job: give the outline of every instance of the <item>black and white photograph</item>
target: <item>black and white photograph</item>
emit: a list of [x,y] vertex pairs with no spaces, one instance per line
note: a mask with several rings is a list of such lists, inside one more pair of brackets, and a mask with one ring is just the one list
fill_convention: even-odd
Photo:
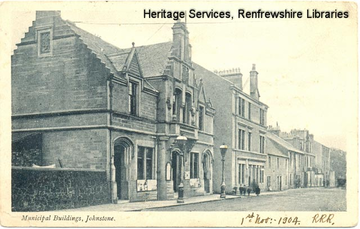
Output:
[[203,2],[105,2],[73,2],[26,3],[6,2],[0,5],[2,36],[0,96],[1,108],[0,136],[2,197],[1,202],[1,225],[6,226],[110,227],[114,226],[131,227],[326,227],[355,226],[358,220],[358,11],[356,2],[221,2],[217,1]]

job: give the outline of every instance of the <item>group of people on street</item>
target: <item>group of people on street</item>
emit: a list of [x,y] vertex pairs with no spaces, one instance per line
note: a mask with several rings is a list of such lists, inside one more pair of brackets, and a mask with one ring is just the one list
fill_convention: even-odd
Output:
[[244,185],[241,185],[239,189],[240,193],[240,195],[246,195],[247,192],[248,196],[250,196],[250,194],[253,190],[258,197],[260,194],[260,189],[258,185],[255,186],[254,191],[252,187],[248,186],[247,186],[243,184]]

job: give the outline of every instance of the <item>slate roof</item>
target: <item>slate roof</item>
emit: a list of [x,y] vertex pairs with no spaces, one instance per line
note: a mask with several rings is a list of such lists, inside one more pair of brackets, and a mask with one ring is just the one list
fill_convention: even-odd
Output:
[[306,152],[296,149],[293,145],[280,137],[274,134],[268,132],[267,135],[267,137],[271,142],[274,146],[275,147],[280,150],[285,157],[285,153],[287,157],[288,153],[286,152],[290,151],[302,154],[306,154]]
[[[78,27],[70,21],[66,21],[66,22],[74,32],[74,33],[78,35],[85,45],[87,45],[89,49],[93,52],[110,71],[113,75],[119,76],[117,73],[118,69],[116,69],[114,65],[107,55],[113,54],[114,53],[121,52],[123,51],[119,48],[104,41],[100,38]],[[124,63],[121,64],[124,65]]]
[[271,140],[269,140],[268,142],[267,140],[266,153],[269,155],[273,155],[283,157],[288,157],[288,150],[286,148]]
[[[69,21],[66,21],[70,27],[88,47],[115,76],[118,72],[122,71],[124,64],[126,63],[132,48],[122,49],[108,43],[96,36],[78,27],[73,23]],[[171,50],[172,46],[172,42],[165,42],[156,44],[136,47],[136,49],[143,74],[144,77],[148,77],[162,75],[165,69]]]
[[[136,47],[137,52],[141,67],[143,72],[143,76],[146,77],[157,76],[162,75],[164,71],[170,55],[172,46],[172,42],[162,42],[164,43],[151,44],[153,45],[140,46]],[[131,50],[129,49],[123,49],[124,52],[128,52]]]

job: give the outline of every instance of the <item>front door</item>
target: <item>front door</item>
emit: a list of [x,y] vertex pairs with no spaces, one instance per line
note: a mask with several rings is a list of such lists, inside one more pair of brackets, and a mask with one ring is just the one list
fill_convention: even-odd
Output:
[[126,149],[123,145],[118,145],[114,147],[114,163],[116,170],[116,175],[117,191],[117,195],[118,199],[122,200],[126,200],[129,198],[128,195],[128,184],[126,170],[127,166],[126,161]]
[[177,154],[179,153],[173,152],[172,155],[172,166],[173,172],[172,176],[174,193],[178,191],[178,187],[180,183],[181,173],[181,157]]

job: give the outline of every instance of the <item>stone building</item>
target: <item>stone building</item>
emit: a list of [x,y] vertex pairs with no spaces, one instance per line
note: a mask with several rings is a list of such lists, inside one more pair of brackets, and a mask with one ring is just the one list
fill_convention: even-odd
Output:
[[335,185],[338,186],[345,186],[346,182],[346,172],[347,168],[346,164],[346,152],[339,149],[333,148],[331,148],[330,155],[330,166],[333,172],[334,172],[335,180]]
[[[120,49],[81,29],[71,22],[62,19],[59,11],[38,11],[34,22],[17,47],[12,58],[12,122],[13,168],[52,165],[59,169],[76,169],[103,172],[104,176],[100,179],[107,181],[109,190],[106,198],[110,201],[124,200],[137,201],[152,199],[171,199],[178,190],[180,182],[184,184],[185,196],[203,195],[213,193],[213,118],[216,111],[206,97],[203,83],[195,77],[191,55],[191,46],[189,42],[189,34],[184,23],[178,22],[173,25],[173,41],[149,46],[135,47],[134,42],[131,48]],[[182,135],[187,139],[184,145],[175,140]]]
[[216,110],[214,125],[214,172],[214,191],[219,193],[222,181],[221,170],[222,172],[221,156],[219,148],[221,144],[226,144],[228,148],[225,158],[225,170],[226,192],[231,193],[236,187],[258,185],[263,191],[265,187],[264,170],[267,158],[266,150],[266,119],[268,106],[259,100],[260,96],[258,86],[258,74],[254,64],[250,73],[250,94],[243,92],[242,74],[239,69],[233,69],[215,73],[207,70],[199,65],[195,65],[195,71],[198,77],[202,78],[206,90],[212,92],[207,94]]
[[289,178],[291,175],[290,171],[293,172],[293,167],[289,166],[289,155],[293,153],[300,153],[290,144],[275,134],[268,132],[266,136],[267,136],[267,146],[266,150],[268,158],[267,159],[267,163],[265,167],[266,182],[266,186],[265,190],[272,191],[279,191],[288,189],[290,185]]
[[305,152],[304,158],[300,157],[303,166],[304,176],[300,175],[301,183],[301,187],[325,186],[327,182],[330,182],[330,177],[333,177],[330,166],[330,155],[329,148],[318,142],[314,140],[314,135],[310,134],[308,130],[302,130],[293,129],[289,133],[283,132],[280,133],[280,136],[290,143],[296,148]]

